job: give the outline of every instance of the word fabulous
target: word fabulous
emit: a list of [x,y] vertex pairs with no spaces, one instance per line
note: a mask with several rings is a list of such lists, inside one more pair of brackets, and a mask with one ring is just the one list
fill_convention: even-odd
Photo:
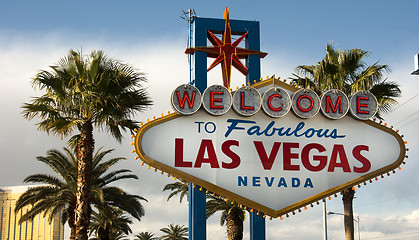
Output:
[[360,91],[348,98],[342,91],[333,89],[326,92],[320,97],[314,91],[307,89],[301,89],[293,93],[291,98],[286,90],[278,87],[274,87],[267,90],[261,95],[257,89],[249,86],[244,86],[231,94],[228,89],[220,85],[213,85],[209,87],[201,94],[197,88],[191,85],[186,84],[178,86],[172,93],[171,98],[171,105],[177,113],[184,115],[191,115],[198,111],[202,105],[206,112],[212,115],[218,116],[226,113],[232,108],[238,115],[247,117],[255,114],[262,108],[265,114],[271,117],[276,118],[281,117],[288,113],[291,109],[299,118],[310,118],[315,116],[320,110],[327,117],[331,119],[339,119],[345,116],[349,110],[356,119],[362,120],[366,120],[374,116],[377,111],[378,104],[374,95],[367,91]]

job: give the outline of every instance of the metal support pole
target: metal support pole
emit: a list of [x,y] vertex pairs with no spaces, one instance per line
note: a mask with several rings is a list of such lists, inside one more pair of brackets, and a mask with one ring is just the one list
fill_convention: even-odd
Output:
[[250,240],[264,240],[266,239],[265,222],[265,218],[263,218],[262,214],[257,215],[256,211],[254,211],[250,213]]
[[194,187],[193,188],[193,184],[189,184],[189,240],[206,240],[206,199],[205,188],[200,191],[198,186]]
[[323,204],[323,220],[324,236],[324,240],[327,240],[327,215],[326,206],[326,202],[324,199]]

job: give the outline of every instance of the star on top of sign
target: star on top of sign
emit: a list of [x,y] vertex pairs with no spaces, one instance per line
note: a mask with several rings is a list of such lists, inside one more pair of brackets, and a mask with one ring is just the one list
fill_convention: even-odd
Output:
[[232,44],[232,36],[229,17],[229,11],[228,6],[224,12],[225,25],[225,29],[222,35],[222,40],[217,37],[209,29],[207,32],[207,37],[213,46],[208,46],[189,48],[186,49],[185,53],[189,54],[193,54],[195,51],[206,52],[208,57],[212,58],[216,58],[207,70],[209,71],[221,63],[223,78],[223,84],[226,88],[230,88],[231,76],[231,70],[232,66],[233,66],[244,75],[248,75],[248,68],[241,63],[240,59],[246,59],[250,55],[260,55],[261,58],[264,58],[267,54],[267,53],[259,51],[248,49],[238,47],[241,41],[247,36],[247,32],[242,35],[236,40]]

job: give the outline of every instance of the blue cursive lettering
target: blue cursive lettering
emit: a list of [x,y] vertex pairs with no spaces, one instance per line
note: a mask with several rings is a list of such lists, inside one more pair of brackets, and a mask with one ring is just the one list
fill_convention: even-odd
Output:
[[[300,121],[294,128],[290,127],[287,128],[283,127],[274,127],[276,121],[271,121],[267,126],[263,127],[260,126],[254,121],[235,119],[228,119],[226,123],[230,123],[225,134],[225,138],[235,131],[244,131],[250,136],[254,135],[259,136],[266,136],[268,137],[276,135],[281,136],[289,136],[311,138],[316,135],[319,138],[330,138],[334,139],[343,138],[347,135],[339,135],[337,129],[322,129],[306,128],[305,123]],[[246,128],[245,125],[253,125]]]

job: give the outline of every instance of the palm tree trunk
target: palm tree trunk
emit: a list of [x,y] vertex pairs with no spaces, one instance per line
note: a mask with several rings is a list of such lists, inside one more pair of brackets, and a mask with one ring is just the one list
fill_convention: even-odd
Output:
[[344,190],[342,199],[344,206],[344,218],[345,236],[345,240],[354,240],[354,228],[353,207],[353,200],[355,192],[356,191],[351,188],[347,188],[349,189]]
[[70,227],[70,232],[71,230],[70,235],[70,240],[75,240],[76,238],[76,231],[75,227]]
[[81,134],[77,149],[78,165],[77,190],[76,197],[75,221],[76,229],[76,240],[88,240],[88,229],[90,222],[90,204],[89,202],[91,186],[92,161],[94,145],[93,133],[93,129],[92,122],[89,120],[82,125]]
[[228,240],[242,240],[243,238],[243,221],[240,219],[238,211],[236,209],[232,209],[228,215],[226,220],[227,228],[227,232]]
[[68,222],[68,224],[70,228],[70,240],[75,240],[76,238],[76,234],[75,221],[74,216],[75,218],[75,205],[71,204],[67,210]]

